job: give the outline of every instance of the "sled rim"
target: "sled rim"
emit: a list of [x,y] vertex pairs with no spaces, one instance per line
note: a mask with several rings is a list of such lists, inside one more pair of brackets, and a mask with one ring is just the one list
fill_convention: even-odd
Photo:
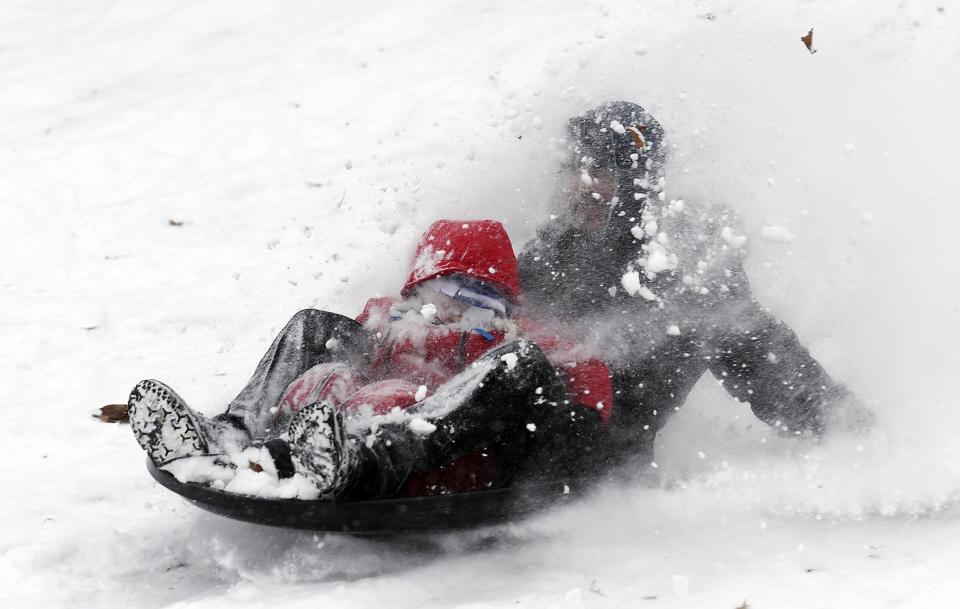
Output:
[[369,535],[384,535],[397,533],[457,531],[515,521],[530,515],[567,502],[577,495],[582,486],[574,481],[533,483],[504,488],[440,495],[339,502],[335,501],[271,498],[215,490],[203,484],[179,481],[169,472],[161,469],[147,458],[147,468],[152,477],[165,488],[179,495],[198,507],[215,514],[250,523],[287,528]]

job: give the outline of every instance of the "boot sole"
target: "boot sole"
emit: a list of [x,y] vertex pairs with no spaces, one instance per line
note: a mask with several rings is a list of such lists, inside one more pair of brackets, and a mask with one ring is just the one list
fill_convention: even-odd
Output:
[[170,388],[156,380],[144,380],[136,385],[130,395],[128,402],[128,409],[131,427],[138,442],[154,463],[161,465],[179,458],[208,454],[208,444],[200,429],[200,425],[195,415],[181,398]]

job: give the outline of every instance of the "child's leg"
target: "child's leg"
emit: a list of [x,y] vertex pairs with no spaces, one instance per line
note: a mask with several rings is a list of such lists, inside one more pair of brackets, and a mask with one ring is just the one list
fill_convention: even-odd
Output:
[[[596,412],[571,403],[561,380],[540,349],[530,342],[521,340],[509,343],[481,357],[465,371],[440,387],[436,393],[406,411],[399,421],[387,419],[376,427],[374,438],[350,437],[344,446],[336,437],[312,438],[313,429],[328,435],[342,426],[332,412],[314,409],[297,415],[291,425],[291,441],[295,455],[308,455],[299,462],[322,466],[314,480],[331,480],[329,490],[341,497],[359,498],[388,497],[396,494],[410,475],[427,471],[484,446],[494,447],[509,483],[519,478],[561,478],[578,469],[592,453],[600,421]],[[321,446],[329,446],[339,453],[333,458],[314,458],[312,452]],[[341,472],[330,471],[335,465]]]
[[138,383],[131,392],[128,403],[131,427],[137,441],[155,463],[162,464],[184,457],[225,454],[240,449],[248,443],[250,438],[243,427],[229,417],[222,415],[209,419],[190,408],[176,392],[159,381],[145,380]]
[[297,378],[287,387],[274,409],[271,410],[272,422],[272,429],[279,432],[285,431],[291,417],[302,408],[317,402],[329,402],[339,407],[366,385],[366,378],[345,362],[329,362],[314,366]]
[[372,338],[358,322],[339,314],[311,309],[299,311],[284,327],[261,360],[249,382],[228,407],[227,414],[241,419],[254,438],[274,436],[286,430],[275,429],[273,408],[279,406],[279,401],[293,381],[318,364],[339,361],[357,365],[362,368],[373,347]]
[[425,471],[459,457],[483,445],[493,447],[508,484],[520,478],[562,478],[577,470],[593,452],[600,424],[598,413],[572,403],[559,374],[533,342],[520,339],[506,344],[484,355],[465,371],[438,389],[436,393],[406,411],[436,427],[431,433],[423,435],[412,433],[410,426],[394,425],[383,426],[373,447],[382,462],[395,471],[394,477],[405,479],[411,473]]

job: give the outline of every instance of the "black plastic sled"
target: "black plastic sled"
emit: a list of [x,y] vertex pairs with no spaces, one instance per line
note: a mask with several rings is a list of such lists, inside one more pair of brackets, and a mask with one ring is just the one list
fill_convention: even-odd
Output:
[[584,489],[574,481],[530,484],[498,489],[443,495],[340,502],[311,500],[266,498],[214,490],[205,485],[178,481],[172,474],[157,467],[148,459],[148,471],[161,485],[185,498],[198,507],[219,515],[255,524],[330,532],[343,532],[360,535],[453,531],[514,521],[541,510],[567,502]]

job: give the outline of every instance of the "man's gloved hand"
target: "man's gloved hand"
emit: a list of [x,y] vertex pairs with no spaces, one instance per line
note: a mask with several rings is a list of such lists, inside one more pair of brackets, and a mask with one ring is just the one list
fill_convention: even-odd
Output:
[[845,396],[831,405],[824,418],[824,430],[827,434],[834,432],[845,432],[863,435],[869,432],[875,425],[877,421],[877,414],[870,409],[858,398],[848,391]]

